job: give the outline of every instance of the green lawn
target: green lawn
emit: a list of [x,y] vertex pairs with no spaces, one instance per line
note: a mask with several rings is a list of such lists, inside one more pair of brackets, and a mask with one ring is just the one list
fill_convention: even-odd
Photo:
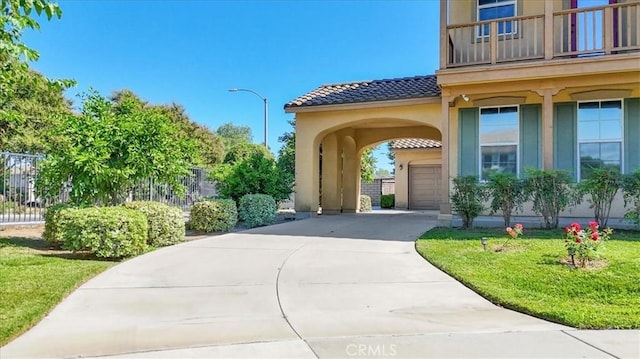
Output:
[[98,260],[91,257],[73,254],[66,252],[49,250],[42,240],[18,238],[0,238],[0,347],[32,326],[42,318],[67,295],[85,281],[116,263]]
[[[563,230],[534,230],[524,229],[524,236],[517,240],[511,240],[507,246],[512,250],[500,252],[495,251],[507,238],[503,229],[483,229],[465,230],[437,228],[425,233],[416,243],[417,251],[430,262],[496,304],[559,323],[579,328],[640,328],[640,232],[614,232],[603,253],[606,266],[596,269],[574,269],[560,261],[567,255],[563,242],[564,234]],[[483,236],[489,238],[487,252],[483,251],[480,240]]]

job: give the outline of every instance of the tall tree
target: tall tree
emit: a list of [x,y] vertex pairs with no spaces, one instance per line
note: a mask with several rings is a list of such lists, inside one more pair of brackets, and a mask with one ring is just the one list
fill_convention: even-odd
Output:
[[190,139],[194,139],[194,151],[189,154],[189,160],[193,165],[212,168],[223,162],[225,154],[225,149],[222,139],[207,127],[199,124],[191,120],[187,114],[183,106],[175,102],[169,105],[154,105],[140,99],[136,94],[129,90],[124,89],[113,93],[110,97],[116,111],[125,103],[129,106],[133,106],[139,109],[154,109],[165,115],[178,128],[178,137],[183,140]]
[[252,143],[252,132],[250,126],[238,126],[234,124],[229,122],[230,123],[225,123],[219,126],[216,131],[216,134],[221,137],[227,149],[228,149],[239,143]]
[[[29,70],[28,61],[37,61],[39,56],[38,52],[26,46],[22,39],[23,32],[28,29],[39,30],[39,23],[31,16],[36,15],[45,15],[49,21],[54,17],[60,18],[62,13],[57,4],[44,0],[0,0],[0,139],[4,139],[4,143],[0,142],[0,147],[9,146],[9,138],[24,135],[28,117],[29,113],[23,114],[24,106],[13,104],[20,88],[32,86],[28,83],[34,80],[41,83],[33,86],[41,89],[42,80]],[[73,85],[74,81],[66,80],[52,81],[46,80],[49,86],[63,88]]]
[[292,182],[295,177],[295,120],[290,120],[289,123],[293,128],[293,131],[289,132],[286,132],[277,139],[282,145],[278,152],[278,158],[277,160],[279,168],[290,177]]
[[374,172],[375,174],[377,160],[374,155],[374,151],[378,148],[376,147],[371,147],[366,149],[362,154],[360,161],[361,179],[368,183],[372,183],[374,179]]
[[62,183],[70,182],[72,190],[69,197],[74,204],[90,204],[96,201],[106,204],[114,204],[121,200],[127,190],[143,179],[152,178],[171,185],[178,194],[184,191],[184,186],[179,182],[182,176],[189,174],[189,162],[188,155],[193,149],[192,140],[180,139],[177,126],[171,122],[167,115],[155,108],[144,108],[136,98],[126,97],[117,105],[94,92],[85,96],[81,115],[72,114],[64,116],[54,130],[61,141],[50,149],[39,176],[37,186],[50,195],[56,195],[60,191]]

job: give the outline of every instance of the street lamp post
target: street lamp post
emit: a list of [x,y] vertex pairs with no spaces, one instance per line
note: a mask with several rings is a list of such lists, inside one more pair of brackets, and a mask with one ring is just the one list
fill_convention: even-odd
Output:
[[235,88],[231,88],[228,92],[248,92],[253,94],[260,98],[264,103],[264,145],[268,150],[268,100],[267,98],[262,96],[258,93],[252,90],[248,89]]

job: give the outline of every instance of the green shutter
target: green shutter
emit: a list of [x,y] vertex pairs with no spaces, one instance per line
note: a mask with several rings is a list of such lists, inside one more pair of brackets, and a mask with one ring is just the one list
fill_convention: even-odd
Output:
[[640,168],[640,98],[632,98],[628,99],[625,99],[624,104],[624,166],[626,173],[631,173]]
[[554,165],[555,169],[567,171],[575,179],[577,176],[577,104],[573,102],[571,103],[556,103],[554,106],[554,124],[553,139]]
[[541,169],[541,154],[542,150],[541,133],[541,105],[537,104],[531,105],[520,105],[520,171],[521,177],[525,172],[523,171],[527,168]]
[[459,163],[459,176],[473,175],[478,176],[479,173],[478,168],[479,159],[478,155],[479,149],[479,112],[478,108],[465,108],[459,110],[459,119],[458,123],[459,131],[459,151],[458,155]]

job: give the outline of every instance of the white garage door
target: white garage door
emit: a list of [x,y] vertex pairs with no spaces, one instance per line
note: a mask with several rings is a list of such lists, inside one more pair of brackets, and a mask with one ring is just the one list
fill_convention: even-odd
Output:
[[441,165],[416,165],[409,167],[409,209],[439,209],[441,188]]

